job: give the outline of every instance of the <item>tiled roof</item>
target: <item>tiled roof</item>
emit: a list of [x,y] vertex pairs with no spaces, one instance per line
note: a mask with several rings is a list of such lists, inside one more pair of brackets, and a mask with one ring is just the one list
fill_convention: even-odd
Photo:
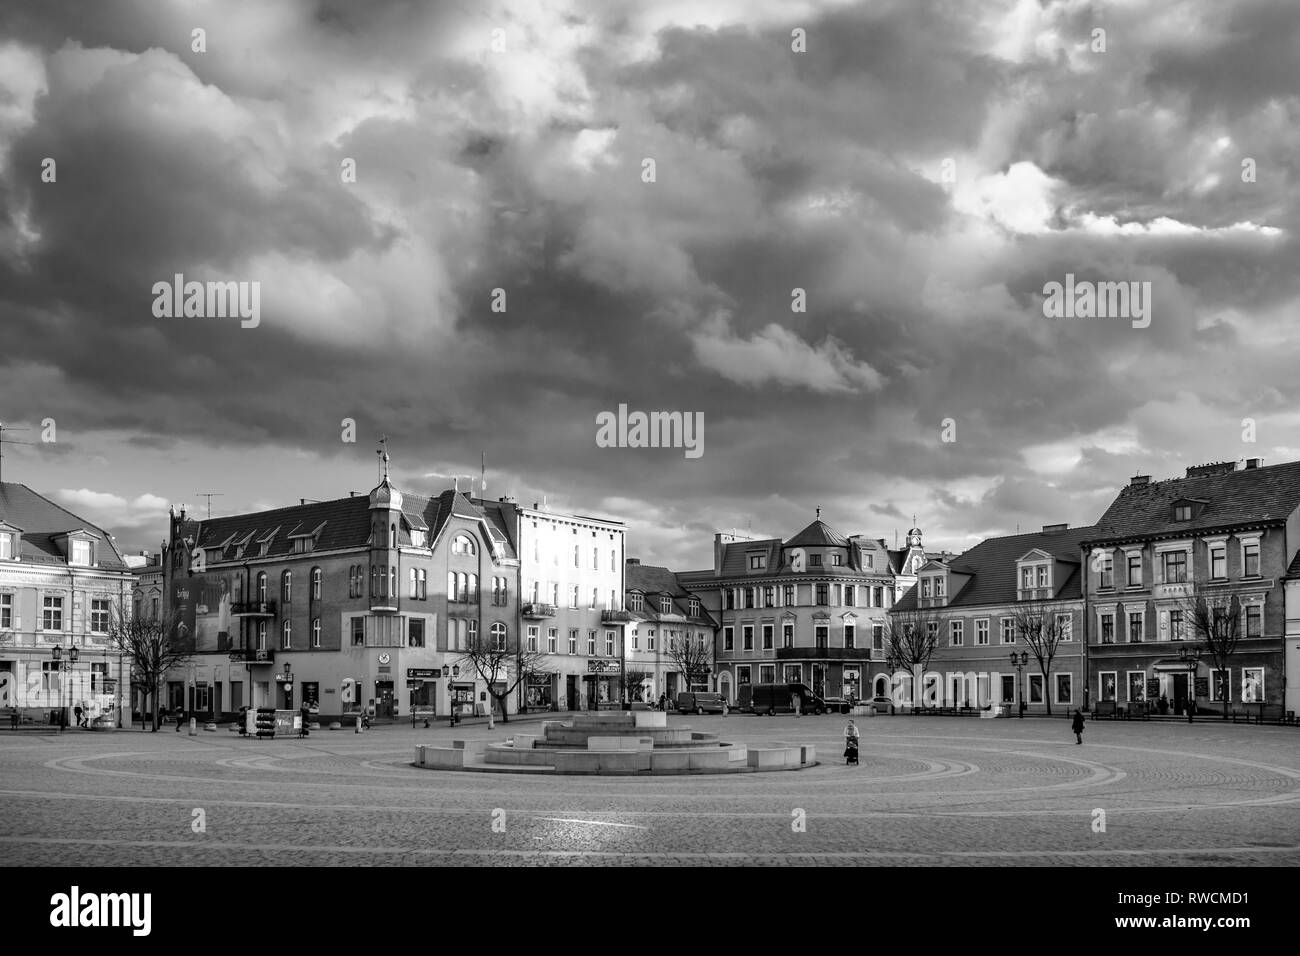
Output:
[[55,540],[61,533],[83,530],[100,538],[96,553],[97,568],[101,570],[128,571],[127,565],[110,537],[104,530],[69,511],[20,483],[0,482],[0,519],[22,531],[18,557],[24,562],[50,564],[67,564],[66,557]]
[[693,619],[689,613],[689,603],[692,596],[681,583],[676,573],[664,567],[628,563],[625,567],[625,589],[639,591],[647,596],[643,611],[631,612],[633,617],[639,620],[654,621],[659,619],[659,598],[666,595],[671,596],[673,612],[694,622],[712,627],[716,625],[708,611],[702,607]]
[[[1097,523],[1093,541],[1192,534],[1222,527],[1265,521],[1280,521],[1300,506],[1300,461],[1237,471],[1194,478],[1181,478],[1124,487]],[[1173,504],[1181,499],[1198,499],[1207,503],[1191,521],[1175,521]]]
[[843,535],[831,528],[823,521],[817,519],[785,543],[785,547],[849,547],[848,541]]
[[[1084,527],[1052,532],[1037,532],[986,539],[948,562],[951,571],[972,576],[941,610],[966,606],[1014,603],[1017,599],[1017,560],[1032,550],[1041,550],[1058,559],[1075,565],[1062,586],[1058,588],[1054,600],[1072,600],[1081,598],[1081,578],[1078,566],[1081,560],[1080,542],[1095,534],[1095,527]],[[917,586],[907,591],[894,606],[900,611],[915,610],[917,606]],[[954,579],[951,584],[956,587],[960,579]]]

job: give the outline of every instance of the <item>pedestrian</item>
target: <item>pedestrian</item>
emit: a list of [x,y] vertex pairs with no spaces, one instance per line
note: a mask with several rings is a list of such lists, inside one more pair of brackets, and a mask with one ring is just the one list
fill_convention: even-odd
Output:
[[77,727],[80,728],[82,725],[82,708],[79,704],[74,707],[74,715]]
[[722,710],[722,714],[724,717],[728,716],[729,706],[728,700],[724,697],[721,702]]
[[310,703],[305,699],[300,708],[301,725],[299,737],[307,737],[309,732]]
[[658,701],[658,709],[665,712],[666,708],[667,697],[666,692],[661,692]]
[[847,724],[844,731],[845,737],[845,750],[844,755],[846,760],[846,764],[859,764],[858,755],[860,732],[851,718]]
[[801,709],[802,699],[800,693],[797,692],[792,695],[792,703],[795,716],[797,717],[801,716]]
[[1084,719],[1081,710],[1076,707],[1071,726],[1071,730],[1075,733],[1076,739],[1076,744],[1082,745],[1082,735],[1085,725]]
[[10,715],[11,729],[15,730],[19,729],[20,721],[20,712],[18,707],[15,705],[10,708]]
[[176,732],[180,732],[183,724],[185,711],[182,707],[176,707]]
[[1197,706],[1194,698],[1189,698],[1186,705],[1187,717],[1189,724],[1194,722],[1193,718],[1196,712]]

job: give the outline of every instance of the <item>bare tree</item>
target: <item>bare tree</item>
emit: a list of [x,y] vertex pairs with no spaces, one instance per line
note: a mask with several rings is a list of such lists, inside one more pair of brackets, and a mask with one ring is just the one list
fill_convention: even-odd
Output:
[[912,676],[912,707],[919,706],[924,673],[938,645],[941,617],[933,608],[917,608],[901,610],[893,609],[886,616],[884,628],[884,651],[890,672],[905,668]]
[[160,725],[160,700],[161,686],[166,673],[186,661],[194,651],[193,643],[177,612],[165,617],[135,617],[128,614],[124,605],[120,604],[115,608],[109,631],[110,642],[128,660],[153,701],[152,714],[153,732],[157,731]]
[[[1012,614],[1016,635],[1025,642],[1043,677],[1043,694],[1047,714],[1051,716],[1051,695],[1048,687],[1051,665],[1058,651],[1059,644],[1071,637],[1073,615],[1064,611],[1059,611],[1055,605],[1038,601],[1027,601],[1016,604]],[[1061,617],[1067,618],[1063,623]]]
[[693,639],[688,632],[682,636],[669,638],[666,655],[673,667],[684,675],[687,690],[696,685],[706,684],[714,666],[714,641],[708,637]]
[[619,684],[626,702],[631,703],[647,680],[652,676],[650,671],[628,669],[619,676]]
[[[1177,604],[1183,614],[1185,625],[1204,645],[1204,649],[1211,660],[1213,669],[1212,680],[1228,672],[1230,660],[1243,636],[1241,628],[1241,602],[1236,592],[1220,591],[1206,595],[1203,591],[1182,599]],[[1222,718],[1227,720],[1228,712],[1226,687],[1220,686],[1218,697],[1223,706]],[[1194,677],[1193,686],[1188,688],[1189,696],[1195,699]]]
[[508,638],[498,642],[490,635],[479,634],[472,639],[459,658],[460,663],[472,667],[480,679],[485,682],[489,696],[500,711],[502,722],[508,723],[507,702],[511,694],[532,675],[539,672],[544,656],[541,652],[528,650],[521,646],[517,638]]

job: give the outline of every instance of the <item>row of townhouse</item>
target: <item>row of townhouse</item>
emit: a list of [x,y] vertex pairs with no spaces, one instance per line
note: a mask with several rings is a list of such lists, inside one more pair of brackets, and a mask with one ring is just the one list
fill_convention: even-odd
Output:
[[[989,539],[954,559],[928,562],[920,571],[917,585],[894,606],[895,617],[928,628],[937,638],[922,687],[931,699],[951,704],[1002,702],[1041,711],[1092,707],[1095,702],[1150,706],[1163,699],[1172,713],[1183,713],[1192,699],[1203,711],[1255,704],[1300,711],[1300,687],[1286,679],[1300,668],[1300,461],[1265,467],[1255,458],[1238,465],[1230,462],[1190,467],[1182,478],[1156,482],[1139,475],[1123,488],[1095,525],[1085,528],[1051,525],[1036,533]],[[1212,614],[1236,614],[1236,638],[1229,657],[1217,659],[1194,625],[1198,597]],[[910,700],[910,668],[885,665],[873,677],[875,693],[888,694],[902,683]]]

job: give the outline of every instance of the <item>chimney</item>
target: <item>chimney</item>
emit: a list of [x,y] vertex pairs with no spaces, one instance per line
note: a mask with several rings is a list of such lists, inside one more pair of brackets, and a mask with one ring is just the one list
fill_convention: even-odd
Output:
[[1254,469],[1259,468],[1262,464],[1263,458],[1251,458],[1246,460],[1245,465],[1245,469]]
[[1064,531],[1068,529],[1068,523],[1058,523],[1060,524],[1045,525],[1041,528],[1043,533],[1051,533]]
[[1213,462],[1195,466],[1187,466],[1185,477],[1189,479],[1227,474],[1234,472],[1236,468],[1235,462]]
[[1138,475],[1131,478],[1130,486],[1144,486],[1150,484],[1151,476],[1149,475]]
[[641,562],[639,558],[627,558],[625,562],[629,565],[636,565],[640,566]]

